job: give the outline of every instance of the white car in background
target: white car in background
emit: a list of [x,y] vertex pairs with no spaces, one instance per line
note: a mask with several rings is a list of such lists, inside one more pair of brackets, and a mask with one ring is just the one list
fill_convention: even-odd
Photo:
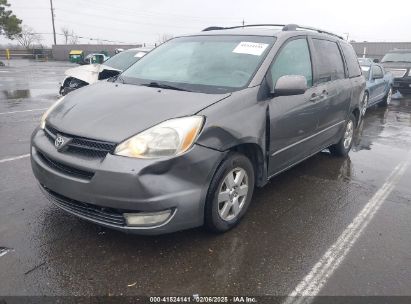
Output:
[[96,81],[107,79],[116,76],[139,60],[142,57],[152,49],[150,48],[136,48],[127,50],[121,52],[108,59],[102,64],[94,64],[84,65],[69,69],[65,71],[66,78],[65,78],[60,87],[59,93],[63,96],[74,90],[98,82]]

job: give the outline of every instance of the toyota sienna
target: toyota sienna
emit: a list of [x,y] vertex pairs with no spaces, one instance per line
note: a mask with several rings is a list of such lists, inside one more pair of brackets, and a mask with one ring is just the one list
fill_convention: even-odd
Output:
[[222,232],[234,227],[245,214],[251,202],[254,188],[263,186],[273,177],[326,148],[334,155],[346,156],[351,149],[354,131],[361,117],[359,108],[364,96],[365,81],[353,48],[339,36],[320,30],[292,25],[251,25],[231,28],[212,27],[198,34],[174,38],[153,50],[117,77],[79,89],[59,100],[46,111],[32,136],[31,145],[31,160],[33,172],[45,194],[60,208],[83,219],[111,228],[139,234],[161,234],[203,225],[213,231]]

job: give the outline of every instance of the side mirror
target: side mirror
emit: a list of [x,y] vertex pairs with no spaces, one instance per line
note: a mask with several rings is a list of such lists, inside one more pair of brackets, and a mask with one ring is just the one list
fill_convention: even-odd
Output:
[[305,93],[307,89],[307,81],[305,77],[300,75],[284,75],[286,76],[281,76],[277,81],[274,88],[271,93],[276,96],[281,96],[300,95]]
[[375,63],[379,63],[381,61],[378,59],[373,59],[374,64]]

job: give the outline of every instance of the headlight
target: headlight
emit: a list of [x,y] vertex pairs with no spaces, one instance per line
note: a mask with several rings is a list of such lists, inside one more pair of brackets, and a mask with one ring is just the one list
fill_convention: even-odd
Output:
[[56,101],[42,116],[40,122],[40,128],[43,129],[45,128],[46,119],[53,109],[59,104],[63,101],[64,97],[62,97]]
[[114,154],[124,156],[138,158],[154,158],[174,156],[182,154],[192,146],[203,125],[204,119],[202,116],[192,116],[190,117],[186,117],[173,119],[163,122],[132,137],[120,144],[116,149]]

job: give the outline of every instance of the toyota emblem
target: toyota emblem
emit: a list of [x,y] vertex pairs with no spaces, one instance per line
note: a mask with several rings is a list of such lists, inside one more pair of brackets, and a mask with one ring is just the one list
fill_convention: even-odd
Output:
[[59,149],[64,145],[65,141],[63,137],[59,135],[58,135],[55,140],[54,144],[57,149]]

